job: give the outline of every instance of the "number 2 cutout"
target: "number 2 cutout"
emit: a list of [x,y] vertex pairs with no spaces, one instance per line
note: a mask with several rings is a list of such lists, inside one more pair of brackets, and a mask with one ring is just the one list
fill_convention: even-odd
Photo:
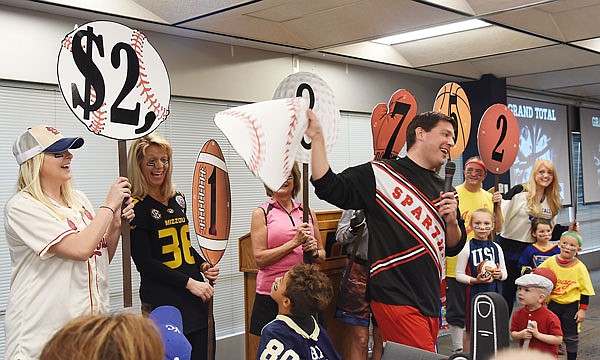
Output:
[[496,129],[500,129],[500,126],[502,126],[500,136],[496,145],[493,150],[492,155],[492,159],[499,162],[502,162],[504,155],[504,149],[500,152],[497,151],[498,147],[502,144],[506,136],[507,128],[507,121],[505,116],[504,115],[500,115],[497,120],[496,125]]
[[509,170],[513,163],[518,152],[520,131],[519,130],[519,125],[512,111],[505,104],[494,104],[487,109],[483,115],[480,122],[477,137],[479,154],[487,169],[494,174],[501,174]]

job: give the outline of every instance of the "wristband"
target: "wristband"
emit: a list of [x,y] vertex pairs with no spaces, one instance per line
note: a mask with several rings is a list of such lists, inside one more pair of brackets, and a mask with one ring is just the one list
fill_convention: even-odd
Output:
[[115,214],[115,210],[114,210],[110,207],[105,205],[101,205],[100,207],[99,205],[99,208],[103,208],[108,209],[112,212],[113,216]]
[[580,304],[579,307],[579,309],[587,311],[588,307],[588,304]]

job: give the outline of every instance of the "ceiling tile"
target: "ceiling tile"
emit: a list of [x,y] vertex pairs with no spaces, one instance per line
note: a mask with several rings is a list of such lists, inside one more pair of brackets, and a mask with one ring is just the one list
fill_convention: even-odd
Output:
[[218,11],[236,6],[240,6],[246,3],[251,3],[254,1],[228,0],[205,0],[201,1],[195,0],[180,0],[172,1],[150,0],[132,0],[145,8],[160,16],[171,24]]
[[590,98],[596,98],[596,100],[600,99],[600,84],[596,83],[595,84],[585,85],[570,87],[562,88],[552,91],[556,93],[567,94],[575,97]]
[[598,32],[598,16],[600,16],[600,5],[596,0],[594,5],[590,5],[588,1],[559,1],[541,5],[537,7],[503,13],[487,17],[485,18],[514,28],[519,28],[525,31],[565,42],[575,41],[597,36]]
[[410,63],[399,53],[390,46],[369,41],[363,42],[337,47],[327,49],[327,52],[355,58],[361,58],[377,62],[394,65],[412,67]]
[[515,86],[528,87],[532,86],[537,89],[544,90],[551,90],[575,86],[579,84],[600,83],[600,65],[595,65],[593,66],[589,66],[571,69],[548,71],[550,72],[540,72],[532,74],[511,77],[510,83]]
[[332,0],[328,1],[288,1],[282,4],[251,12],[245,13],[246,15],[276,22],[283,22],[316,14],[316,13],[335,9],[342,6],[349,5],[353,3],[362,2],[355,0]]
[[494,26],[483,28],[416,41],[396,45],[392,46],[415,67],[420,67],[443,63],[483,57],[499,53],[505,53],[554,44],[552,42],[510,30]]
[[[291,20],[280,23],[250,16],[253,5],[239,9],[235,9],[223,14],[216,14],[212,16],[187,23],[184,26],[202,30],[224,33],[235,36],[303,47],[314,49],[348,44],[406,31],[454,21],[463,17],[459,15],[418,3],[405,0],[365,0],[313,13],[298,18],[284,13],[277,15],[281,18],[290,18]],[[302,40],[293,41],[294,38]]]
[[600,61],[600,55],[566,45],[556,45],[547,47],[521,51],[514,53],[497,55],[471,61],[480,69],[482,73],[492,73],[499,77],[505,77],[561,70],[579,67],[597,65]]

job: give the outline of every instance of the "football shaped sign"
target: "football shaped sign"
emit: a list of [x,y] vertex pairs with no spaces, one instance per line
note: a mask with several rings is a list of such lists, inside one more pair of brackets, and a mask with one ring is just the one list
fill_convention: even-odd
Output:
[[229,177],[227,167],[221,150],[216,140],[209,140],[203,146],[197,158],[194,172],[192,190],[192,211],[196,236],[204,258],[213,266],[217,264],[223,255],[229,238],[231,215],[231,201]]

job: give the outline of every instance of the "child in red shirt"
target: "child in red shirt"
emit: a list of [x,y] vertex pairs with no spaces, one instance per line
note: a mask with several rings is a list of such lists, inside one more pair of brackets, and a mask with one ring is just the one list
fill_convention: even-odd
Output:
[[532,273],[521,276],[514,282],[518,287],[517,296],[519,303],[524,306],[516,311],[513,315],[510,328],[511,332],[511,337],[516,340],[520,340],[520,347],[535,349],[554,355],[558,359],[558,346],[563,340],[561,325],[559,318],[551,311],[546,306],[546,300],[554,288],[557,280],[556,275],[550,270],[546,268],[537,268]]

